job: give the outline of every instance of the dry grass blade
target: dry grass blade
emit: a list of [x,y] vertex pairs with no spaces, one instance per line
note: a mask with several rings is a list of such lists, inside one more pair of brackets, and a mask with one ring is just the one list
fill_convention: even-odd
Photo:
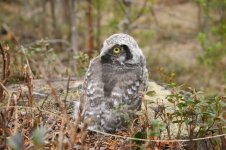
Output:
[[[9,77],[10,72],[9,68],[10,62],[10,56],[8,50],[9,52],[9,47],[10,46],[6,45],[3,46],[1,42],[0,45],[0,50],[2,57],[3,62],[2,65],[2,78],[0,82],[3,84],[1,85],[5,85],[6,82]],[[0,102],[3,101],[4,97],[3,91],[4,92],[3,86],[1,86],[0,89]]]
[[[0,82],[0,88],[2,88],[4,93],[4,91],[8,94],[7,105],[8,106],[10,106],[11,98],[11,94],[3,84],[3,83]],[[7,109],[8,111],[8,108]]]
[[33,80],[31,75],[28,70],[28,66],[26,64],[24,67],[24,75],[26,84],[28,88],[29,98],[29,102],[28,100],[29,107],[32,107],[33,105],[33,85],[32,80]]

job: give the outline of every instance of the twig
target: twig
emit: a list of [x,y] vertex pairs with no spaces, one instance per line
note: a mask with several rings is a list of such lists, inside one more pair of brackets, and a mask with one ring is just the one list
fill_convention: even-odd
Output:
[[33,87],[32,80],[33,82],[31,75],[29,73],[27,68],[29,67],[26,65],[25,64],[24,71],[24,75],[26,84],[28,89],[28,93],[29,95],[28,94],[29,98],[29,106],[32,107],[33,105]]
[[66,92],[64,100],[65,103],[67,100],[69,90],[69,86],[71,78],[69,75],[68,79],[67,84]]
[[40,43],[49,43],[54,44],[61,43],[66,45],[70,47],[71,47],[71,44],[67,41],[63,39],[48,39],[46,40],[41,40],[37,41],[27,44],[25,44],[25,47],[29,47]]
[[125,15],[126,13],[126,12],[125,8],[122,4],[120,0],[117,0],[118,3],[116,4],[119,4],[120,8],[123,12]]
[[[65,120],[66,118],[66,123],[70,123],[69,124],[70,131],[71,130],[73,131],[69,132],[70,138],[70,143],[72,149],[74,144],[75,146],[75,139],[77,134],[76,133],[77,129],[75,128],[74,127],[70,122],[69,118],[66,111],[64,111],[65,118],[64,116]],[[64,101],[64,106],[66,109],[66,104],[65,104],[67,100],[67,98],[69,91],[71,77],[69,75],[67,83],[66,93]]]
[[[14,134],[18,133],[17,132],[18,126],[18,107],[15,107],[15,123]],[[13,96],[14,101],[14,105],[17,106],[17,98],[15,94]]]
[[[9,48],[8,45],[5,45],[4,48],[0,42],[0,51],[2,55],[3,62],[2,66],[3,64],[2,69],[2,80],[0,80],[0,82],[4,85],[5,85],[7,80],[9,77],[10,72],[9,71],[10,60],[10,56],[8,52]],[[3,87],[0,87],[0,101],[4,100],[3,99]]]
[[43,101],[40,107],[43,108],[44,105],[49,96],[49,94],[48,94]]
[[28,109],[39,110],[48,114],[51,114],[62,119],[64,118],[59,115],[60,114],[62,113],[60,112],[56,112],[46,111],[46,110],[34,107],[24,106],[0,106],[3,108],[15,108],[15,107],[19,108]]
[[145,1],[142,6],[142,7],[138,13],[137,13],[136,17],[132,20],[131,19],[131,23],[135,22],[137,20],[142,16],[147,5],[147,1],[149,0],[145,0]]
[[[222,144],[222,150],[224,146],[225,148],[226,146],[226,138],[223,136],[220,137]],[[219,133],[222,134],[223,134],[223,127],[219,127],[221,126],[217,127],[219,128]]]
[[8,112],[8,106],[10,106],[11,96],[10,92],[9,92],[5,86],[4,87],[3,83],[0,82],[1,87],[5,90],[8,95],[7,105],[7,109],[6,109]]
[[59,141],[58,145],[59,149],[63,149],[63,143],[64,135],[64,131],[66,123],[66,118],[63,117],[62,119],[61,128],[60,126],[59,140],[57,141]]
[[181,140],[183,139],[179,140],[175,139],[176,140],[170,139],[172,140],[165,139],[167,140],[155,140],[145,139],[141,139],[129,137],[117,135],[112,134],[96,130],[91,129],[87,129],[93,132],[99,133],[104,135],[111,136],[115,137],[120,138],[131,140],[135,140],[147,142],[184,142],[195,141],[199,141],[203,140],[216,138],[221,137],[222,137],[226,136],[226,132],[225,134],[223,134],[212,136],[200,138],[189,139]]
[[28,58],[25,52],[25,48],[22,46],[21,45],[22,54],[24,55],[26,62],[27,65],[30,72],[29,72],[32,78],[34,77],[34,75],[32,71],[29,63]]
[[0,42],[0,49],[2,56],[3,62],[2,75],[3,73],[2,78],[3,83],[4,83],[5,77],[6,63],[6,59],[5,52]]

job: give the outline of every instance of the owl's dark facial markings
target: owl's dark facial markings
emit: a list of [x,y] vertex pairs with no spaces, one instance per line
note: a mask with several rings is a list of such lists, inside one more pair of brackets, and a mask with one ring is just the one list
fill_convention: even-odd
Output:
[[133,58],[133,56],[130,51],[129,47],[126,45],[121,45],[121,46],[125,52],[126,54],[126,60],[129,60]]
[[102,56],[101,57],[101,63],[111,63],[112,62],[111,57],[111,55],[107,53],[108,54],[106,54]]
[[[129,47],[126,45],[119,45],[118,44],[114,45],[112,48],[111,47],[105,55],[101,56],[101,62],[104,63],[114,63],[112,62],[116,60],[120,57],[123,56],[125,57],[124,61],[127,61],[133,58],[133,56],[131,52],[130,51]],[[120,53],[116,54],[114,53],[115,49],[120,49]]]

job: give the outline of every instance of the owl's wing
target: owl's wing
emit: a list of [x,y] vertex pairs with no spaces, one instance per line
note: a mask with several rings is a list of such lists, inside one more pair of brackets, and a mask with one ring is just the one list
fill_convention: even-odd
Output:
[[86,74],[83,86],[83,91],[82,91],[84,107],[83,115],[86,117],[93,116],[97,116],[101,114],[101,104],[103,100],[104,95],[103,88],[103,83],[101,80],[101,69],[100,58],[98,57],[91,61]]
[[130,107],[128,108],[131,110],[135,110],[133,109],[140,110],[141,106],[141,103],[144,95],[147,90],[148,86],[148,72],[145,66],[142,67],[140,67],[135,74],[137,74],[137,77],[133,79],[133,82],[126,87],[127,91],[125,93],[125,99],[127,99],[127,101]]
[[143,70],[142,74],[141,85],[139,90],[143,92],[146,92],[148,88],[148,71],[146,67],[142,67],[144,68],[141,70]]

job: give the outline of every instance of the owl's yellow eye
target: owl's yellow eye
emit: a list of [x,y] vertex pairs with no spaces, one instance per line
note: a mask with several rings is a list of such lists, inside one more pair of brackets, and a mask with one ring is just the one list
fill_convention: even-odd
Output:
[[114,55],[115,54],[119,54],[121,52],[121,48],[117,47],[116,46],[113,50]]

